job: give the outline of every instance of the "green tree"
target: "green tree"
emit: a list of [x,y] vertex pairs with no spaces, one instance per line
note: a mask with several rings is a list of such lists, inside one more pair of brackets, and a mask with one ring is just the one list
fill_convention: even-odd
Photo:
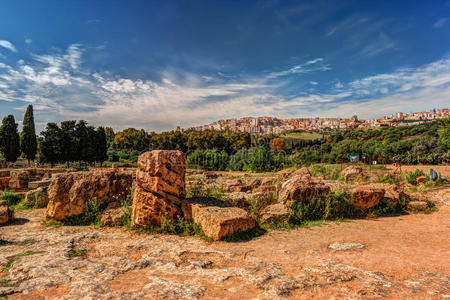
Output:
[[2,124],[0,128],[0,151],[7,162],[15,162],[20,155],[20,138],[19,134],[17,130],[18,125],[15,122],[14,115],[9,115],[2,119]]
[[115,135],[113,128],[109,127],[105,127],[105,131],[107,143],[107,148],[108,148],[114,143],[114,139]]
[[107,140],[107,136],[105,130],[106,129],[102,127],[98,127],[96,130],[96,138],[95,149],[96,153],[95,157],[95,161],[99,162],[101,166],[103,162],[107,160],[108,157],[107,154],[108,145]]
[[87,122],[83,120],[79,120],[81,121],[78,121],[75,127],[75,142],[78,158],[77,156],[77,161],[79,161],[81,167],[81,161],[86,162],[90,161],[89,160],[89,156],[90,156],[92,152],[90,148],[91,146],[91,142],[88,129]]
[[[114,141],[114,148],[117,150],[136,150],[140,152],[149,150],[150,142],[150,136],[144,129],[138,130],[134,128],[129,128],[115,134]],[[168,148],[161,148],[157,147],[156,149],[170,149]]]
[[21,149],[24,156],[28,161],[28,165],[30,165],[30,160],[34,160],[36,156],[37,150],[37,141],[36,137],[33,111],[33,107],[30,103],[27,108],[24,116],[23,123],[23,128],[21,134]]
[[443,129],[440,135],[440,143],[443,150],[450,150],[450,116],[443,120]]
[[63,154],[62,151],[62,134],[60,129],[56,123],[48,123],[45,130],[41,132],[42,139],[39,145],[41,161],[45,162],[50,163],[52,168],[55,163],[61,162]]
[[74,162],[77,161],[77,152],[75,136],[76,130],[76,120],[65,121],[61,122],[60,128],[61,132],[61,155],[62,155],[61,159],[66,162],[67,169],[70,165],[70,162]]

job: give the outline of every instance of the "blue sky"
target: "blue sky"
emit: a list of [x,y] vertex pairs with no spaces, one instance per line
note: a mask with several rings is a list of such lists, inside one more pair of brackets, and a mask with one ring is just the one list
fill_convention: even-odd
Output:
[[13,113],[20,122],[26,105],[33,103],[38,130],[48,122],[82,118],[94,125],[106,125],[119,129],[135,127],[158,131],[207,123],[224,118],[248,116],[305,117],[348,117],[356,114],[362,118],[372,118],[398,111],[410,112],[424,109],[450,107],[450,1],[230,1],[80,1],[14,1],[0,2],[0,116]]

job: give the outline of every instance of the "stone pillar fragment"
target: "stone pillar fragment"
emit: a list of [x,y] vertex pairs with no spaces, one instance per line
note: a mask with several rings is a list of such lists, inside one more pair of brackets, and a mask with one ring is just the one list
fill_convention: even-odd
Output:
[[156,225],[161,224],[163,218],[172,219],[177,218],[181,213],[181,200],[186,196],[185,185],[186,162],[184,154],[180,151],[170,150],[155,150],[145,153],[140,156],[138,160],[138,169],[136,175],[136,182],[137,186],[134,193],[132,209],[132,223],[139,226]]

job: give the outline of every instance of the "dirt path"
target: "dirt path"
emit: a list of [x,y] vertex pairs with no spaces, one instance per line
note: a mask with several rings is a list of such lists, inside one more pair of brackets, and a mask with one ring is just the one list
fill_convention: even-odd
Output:
[[[219,242],[208,243],[198,238],[139,234],[121,229],[97,229],[89,227],[43,227],[40,223],[43,214],[43,210],[20,211],[18,224],[0,228],[0,237],[12,244],[0,246],[0,265],[8,267],[0,275],[0,294],[12,299],[146,299],[162,298],[247,299],[251,298],[268,299],[289,298],[293,299],[330,298],[358,299],[363,298],[424,298],[445,299],[450,297],[450,206],[441,206],[436,213],[425,215],[408,215],[396,217],[354,221],[286,231],[272,231],[260,238],[248,242],[232,243]],[[361,244],[365,247],[341,251],[329,249],[329,245],[336,242]],[[75,249],[88,250],[85,256],[69,256],[69,252]]]

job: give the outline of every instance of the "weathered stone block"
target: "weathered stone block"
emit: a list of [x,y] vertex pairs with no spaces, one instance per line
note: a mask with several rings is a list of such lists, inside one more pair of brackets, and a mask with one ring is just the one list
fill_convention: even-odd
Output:
[[141,154],[138,160],[138,169],[136,173],[136,182],[137,188],[135,189],[132,210],[132,220],[134,224],[139,226],[156,225],[161,224],[163,218],[167,218],[171,219],[176,218],[181,214],[181,200],[186,196],[185,183],[186,161],[183,153],[179,151],[155,150]]
[[62,220],[66,217],[83,213],[88,202],[94,200],[100,203],[112,202],[126,196],[130,193],[132,185],[132,175],[121,172],[107,171],[105,172],[91,172],[69,173],[64,173],[54,177],[48,189],[49,201],[46,212],[47,218],[51,218],[57,220]]
[[228,206],[225,202],[212,198],[191,198],[182,201],[182,208],[185,220],[191,220],[202,227],[204,234],[214,240],[219,240],[236,232],[248,230],[254,228],[256,224],[254,219],[250,217],[245,210],[235,207]]

